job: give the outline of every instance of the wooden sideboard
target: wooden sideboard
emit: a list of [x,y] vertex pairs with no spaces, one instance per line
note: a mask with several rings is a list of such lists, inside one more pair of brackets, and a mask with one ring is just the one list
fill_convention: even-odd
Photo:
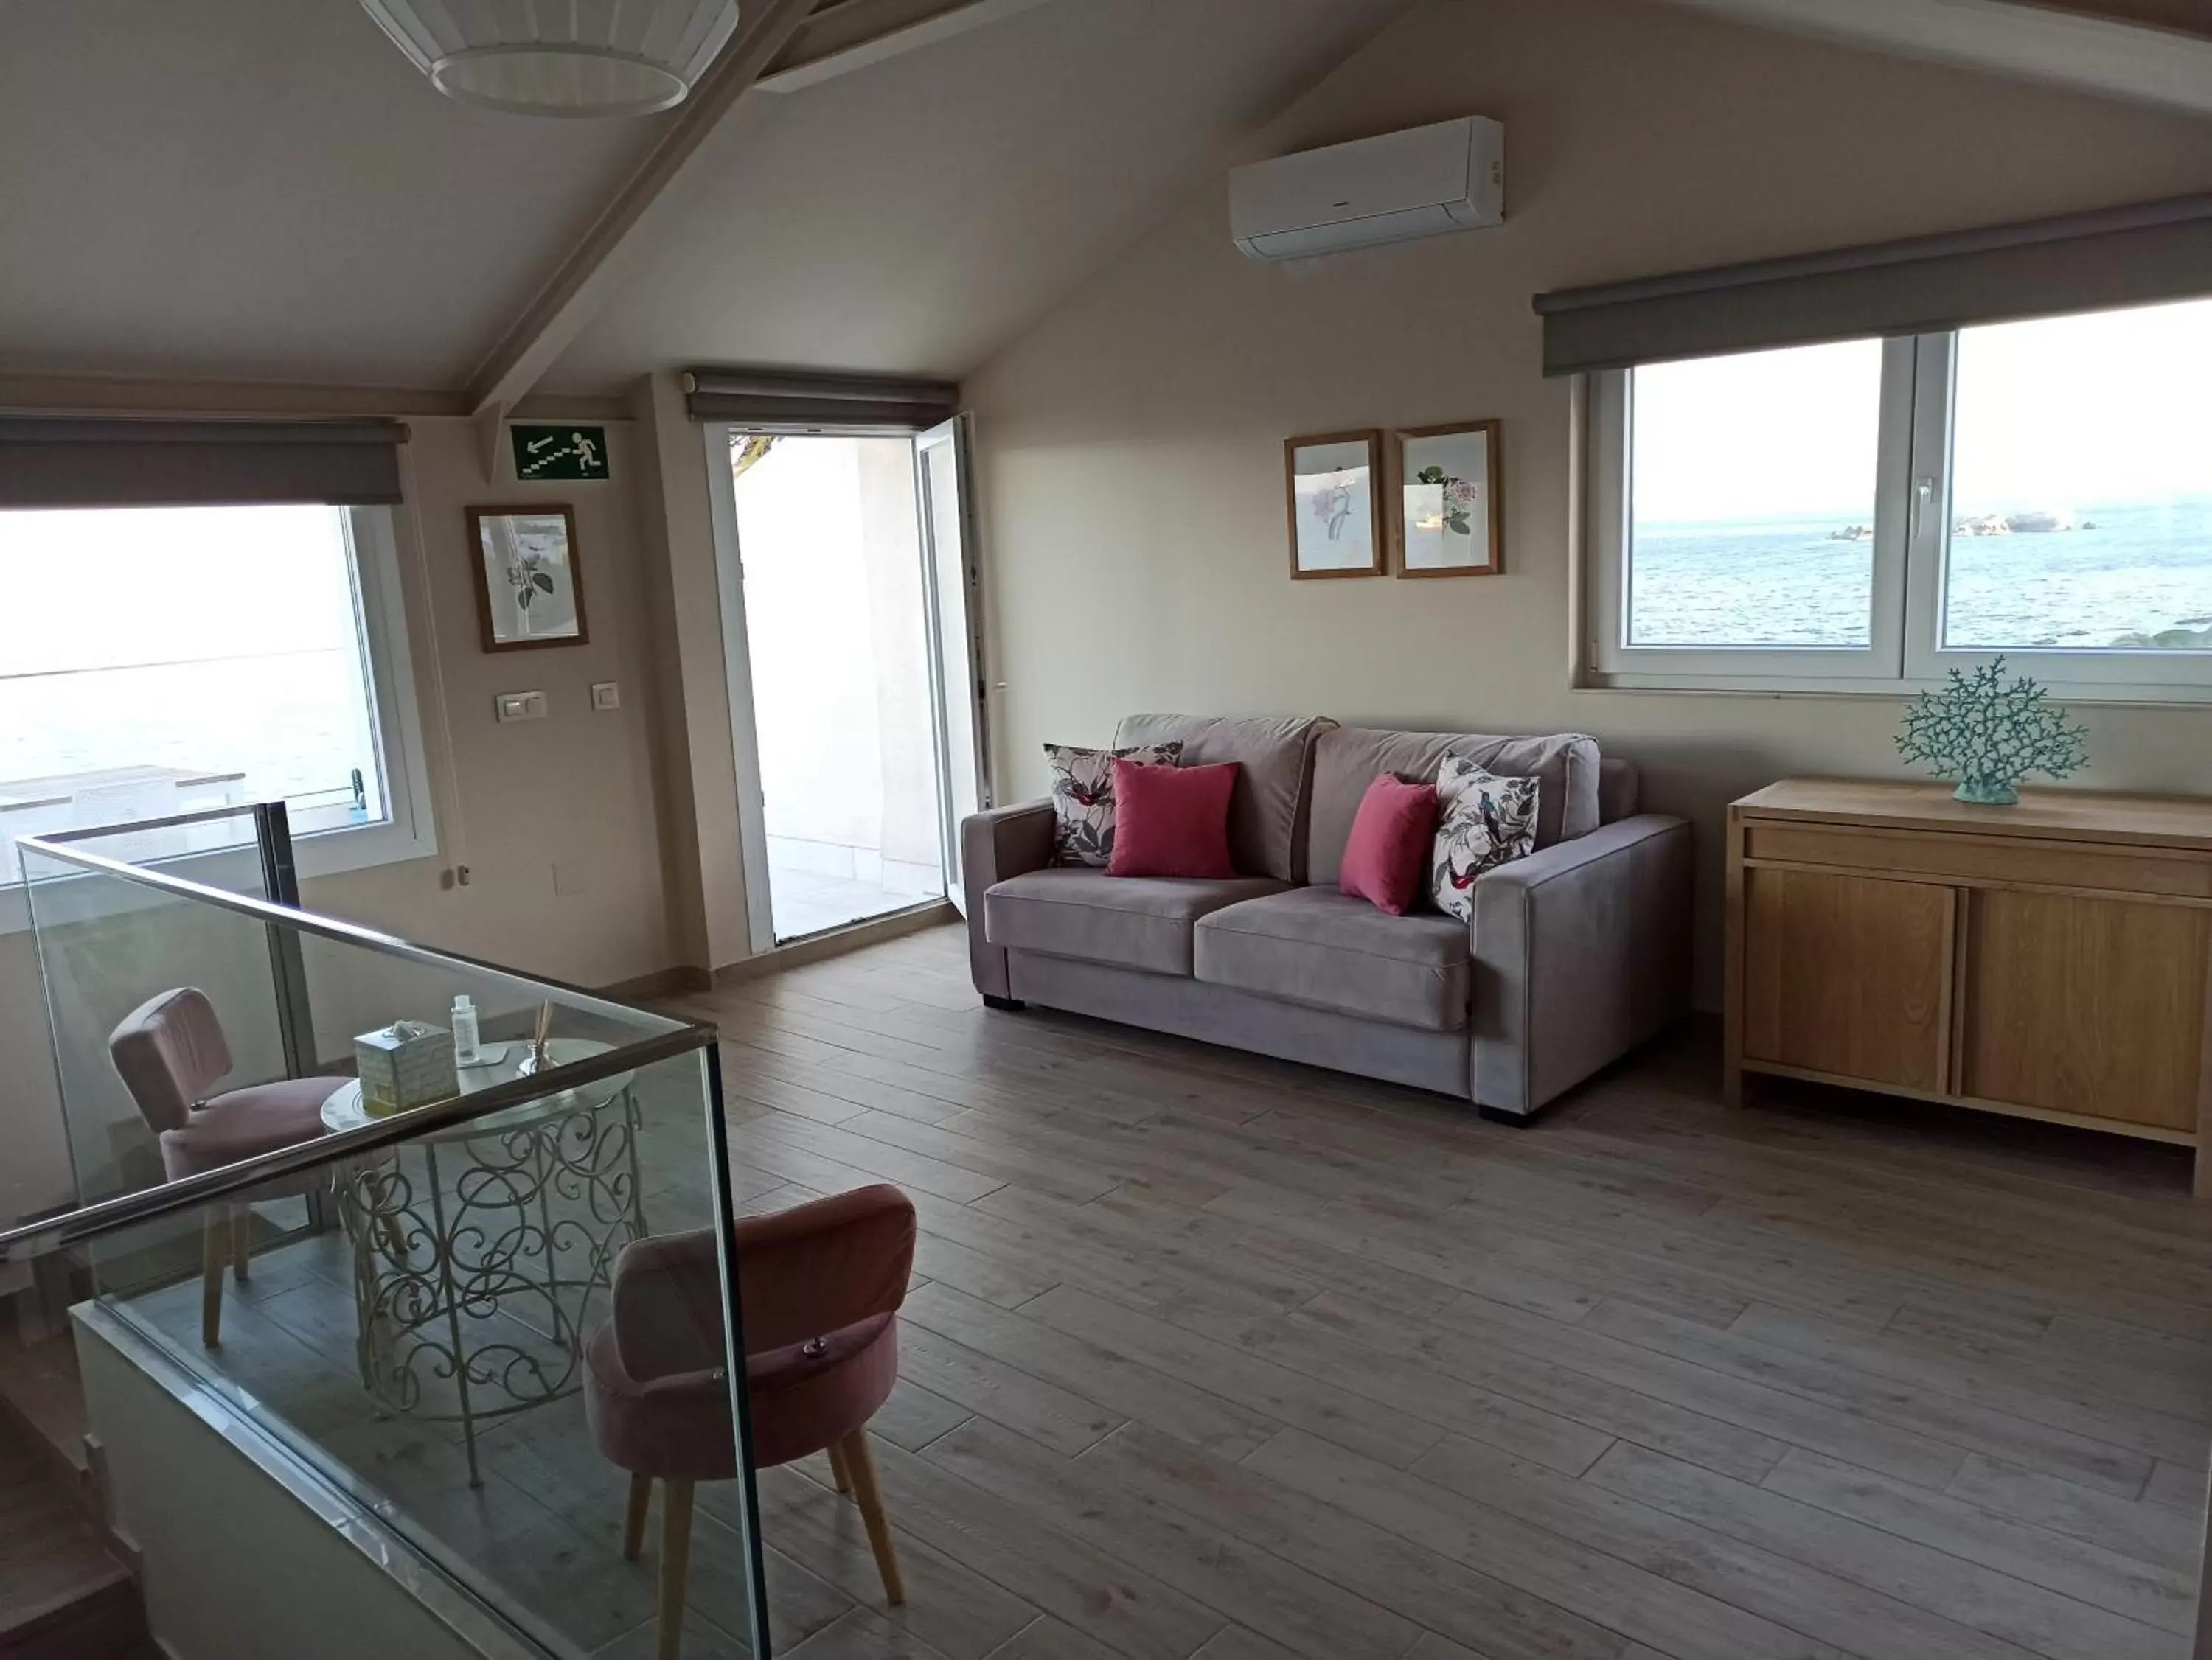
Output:
[[2193,1146],[2198,1197],[2212,1197],[2212,801],[2031,789],[2011,808],[1960,803],[1943,785],[1793,779],[1731,804],[1727,846],[1726,1100],[1740,1105],[1747,1072],[1808,1079]]

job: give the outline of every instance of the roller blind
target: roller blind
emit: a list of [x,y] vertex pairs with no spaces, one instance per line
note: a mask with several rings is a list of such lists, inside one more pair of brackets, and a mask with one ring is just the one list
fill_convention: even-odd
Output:
[[2212,195],[2201,195],[2060,217],[1540,294],[1534,304],[1542,318],[1544,373],[1549,377],[1620,368],[1646,362],[1853,338],[1942,331],[1978,324],[2212,295]]
[[941,423],[958,411],[958,388],[951,383],[915,379],[769,371],[696,369],[687,373],[684,381],[690,415],[696,420],[721,421],[749,430],[785,433],[814,432],[915,433]]
[[404,424],[390,421],[264,422],[76,417],[0,416],[0,507],[73,507],[277,503],[389,504],[401,501],[398,447],[408,436]]

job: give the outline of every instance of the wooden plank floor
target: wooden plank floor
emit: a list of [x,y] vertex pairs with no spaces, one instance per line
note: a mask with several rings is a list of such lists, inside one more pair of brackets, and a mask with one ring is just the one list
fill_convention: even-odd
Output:
[[985,1012],[967,982],[963,935],[945,928],[678,1004],[720,1023],[732,1143],[756,1209],[882,1178],[913,1194],[923,1224],[899,1390],[878,1421],[881,1474],[913,1587],[908,1609],[885,1615],[854,1519],[811,1462],[762,1477],[781,1627],[798,1660],[900,1655],[912,1660],[2177,1660],[2189,1651],[2212,1418],[2212,1212],[2186,1199],[2187,1159],[2166,1149],[1808,1089],[1778,1090],[1751,1112],[1722,1112],[1711,1045],[1693,1033],[1632,1060],[1519,1132],[1419,1094],[1052,1014]]

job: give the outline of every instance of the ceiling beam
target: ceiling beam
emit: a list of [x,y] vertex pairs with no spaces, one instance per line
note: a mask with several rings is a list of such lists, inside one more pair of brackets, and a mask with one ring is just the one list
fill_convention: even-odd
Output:
[[1043,0],[823,0],[758,82],[763,91],[791,92],[1000,20],[1042,3]]
[[2027,0],[2052,9],[2212,39],[2212,17],[2201,0]]
[[653,235],[656,209],[669,199],[674,185],[742,96],[751,88],[788,92],[1027,9],[1042,0],[760,0],[729,46],[701,79],[653,150],[471,376],[467,405],[487,434],[486,460],[489,468],[501,420],[542,378],[632,270]]
[[[413,420],[465,417],[471,413],[464,391],[325,383],[257,381],[0,371],[0,411],[163,413],[229,416],[377,416]],[[630,401],[617,395],[554,394],[527,397],[511,412],[523,419],[612,422],[630,418]]]
[[1784,30],[2202,115],[2212,115],[2212,39],[2135,21],[2172,9],[2156,0],[2065,0],[2057,4],[2021,3],[2017,0],[1669,0],[1674,3]]
[[695,86],[649,154],[470,378],[470,405],[479,420],[495,421],[535,385],[635,264],[648,238],[656,210],[730,111],[815,9],[816,0],[762,0],[749,9],[737,35]]

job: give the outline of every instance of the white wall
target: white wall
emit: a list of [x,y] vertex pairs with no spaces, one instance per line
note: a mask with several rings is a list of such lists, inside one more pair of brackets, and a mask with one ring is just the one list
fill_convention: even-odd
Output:
[[[501,482],[483,482],[472,425],[457,418],[413,418],[407,453],[407,504],[398,511],[403,588],[440,845],[439,856],[309,881],[303,888],[307,906],[426,943],[588,986],[653,973],[680,960],[664,894],[656,791],[654,641],[639,527],[640,474],[629,422],[609,427],[612,479],[602,483],[516,483],[503,460]],[[491,655],[482,651],[464,509],[469,505],[565,502],[574,506],[590,637],[583,646]],[[36,1212],[73,1198],[45,1006],[30,935],[0,935],[0,1219]],[[496,692],[542,689],[550,712],[544,722],[500,726],[493,715]],[[605,679],[622,685],[623,707],[605,713],[591,709],[588,685]],[[100,1097],[89,1109],[107,1114],[118,1103]],[[460,887],[451,873],[465,863],[471,879]]]
[[647,589],[656,645],[653,655],[662,813],[665,888],[675,961],[702,968],[726,966],[745,957],[751,949],[732,722],[750,713],[732,705],[723,627],[708,447],[689,415],[677,373],[665,370],[639,378],[631,389],[641,467],[641,518],[648,547]]
[[[1893,774],[1897,700],[1580,692],[1569,687],[1569,383],[1543,379],[1532,294],[1548,289],[2207,189],[2212,183],[2212,125],[1728,25],[1668,6],[1616,0],[1425,0],[1289,112],[1255,154],[1286,152],[1471,112],[1499,118],[1507,130],[1507,223],[1502,227],[1281,269],[1246,262],[1229,243],[1223,180],[1189,199],[1073,298],[971,378],[994,677],[1009,682],[993,721],[1002,799],[1042,792],[1041,742],[1104,742],[1124,711],[1322,712],[1350,722],[1485,730],[1585,730],[1643,766],[1646,804],[1694,818],[1703,849],[1702,981],[1717,996],[1719,838],[1726,802],[1785,773]],[[1500,416],[1504,421],[1505,575],[1474,580],[1294,583],[1286,576],[1281,441],[1292,434]],[[2087,708],[2093,787],[2212,791],[2204,711]]]
[[[662,888],[653,766],[655,636],[647,614],[636,454],[628,422],[609,426],[611,480],[603,483],[483,482],[473,425],[458,419],[412,421],[408,506],[418,554],[403,577],[438,816],[441,858],[366,869],[311,884],[308,906],[374,924],[416,941],[590,985],[657,972],[672,960]],[[574,508],[590,638],[583,646],[488,654],[481,647],[465,507],[483,503],[568,503]],[[501,726],[495,719],[495,694],[529,688],[546,693],[545,721]],[[623,688],[621,709],[592,711],[588,687],[608,679]],[[443,872],[465,862],[471,872],[467,887],[446,886]]]

